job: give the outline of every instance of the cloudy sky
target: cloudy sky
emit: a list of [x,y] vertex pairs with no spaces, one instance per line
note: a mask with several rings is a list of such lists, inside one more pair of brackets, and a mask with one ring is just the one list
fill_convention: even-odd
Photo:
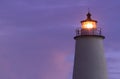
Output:
[[98,27],[102,27],[103,29],[103,34],[107,37],[104,41],[105,51],[105,56],[106,56],[109,79],[120,79],[120,34],[120,24],[119,26],[120,20],[120,1],[118,0],[0,0],[0,79],[72,79],[73,61],[75,42],[76,41],[72,38],[75,36],[75,28],[80,27],[80,21],[84,19],[85,19],[88,8],[90,8],[90,10],[93,16],[92,17],[98,21]]

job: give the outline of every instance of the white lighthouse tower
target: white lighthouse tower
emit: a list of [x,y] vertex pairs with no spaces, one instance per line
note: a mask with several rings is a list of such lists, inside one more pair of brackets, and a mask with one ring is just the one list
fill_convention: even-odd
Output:
[[82,28],[77,29],[76,34],[77,35],[73,38],[76,40],[75,51],[74,65],[73,74],[73,79],[107,79],[106,63],[105,60],[104,54],[103,39],[105,38],[101,33],[101,29],[97,27],[97,21],[92,19],[91,20],[91,15],[88,11],[87,18],[88,19],[81,21],[82,26],[80,27]]

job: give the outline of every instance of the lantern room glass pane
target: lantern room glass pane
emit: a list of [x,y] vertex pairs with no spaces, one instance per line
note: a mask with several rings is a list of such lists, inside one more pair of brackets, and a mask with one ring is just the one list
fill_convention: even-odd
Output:
[[87,22],[82,22],[82,29],[96,29],[96,22],[90,21],[85,21]]

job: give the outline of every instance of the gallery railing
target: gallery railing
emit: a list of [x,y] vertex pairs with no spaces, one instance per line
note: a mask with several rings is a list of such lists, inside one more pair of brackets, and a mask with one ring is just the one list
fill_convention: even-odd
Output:
[[76,36],[85,35],[98,35],[102,36],[101,29],[102,28],[90,29],[85,29],[77,28],[76,31]]

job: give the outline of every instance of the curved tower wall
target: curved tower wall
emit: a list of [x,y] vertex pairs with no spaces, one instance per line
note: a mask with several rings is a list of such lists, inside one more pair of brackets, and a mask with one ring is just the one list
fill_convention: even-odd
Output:
[[75,38],[76,42],[75,51],[74,68],[73,73],[73,79],[107,79],[106,65],[105,61],[104,52],[103,41],[103,37],[99,36],[79,36]]

